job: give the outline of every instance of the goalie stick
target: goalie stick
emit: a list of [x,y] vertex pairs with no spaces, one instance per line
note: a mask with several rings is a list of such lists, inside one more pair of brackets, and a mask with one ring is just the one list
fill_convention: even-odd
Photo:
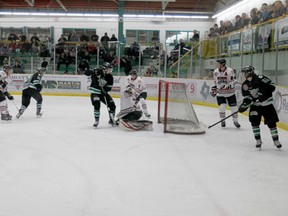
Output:
[[238,111],[237,111],[233,113],[224,118],[217,122],[209,126],[208,125],[208,129],[209,129],[220,123],[229,118],[238,113]]

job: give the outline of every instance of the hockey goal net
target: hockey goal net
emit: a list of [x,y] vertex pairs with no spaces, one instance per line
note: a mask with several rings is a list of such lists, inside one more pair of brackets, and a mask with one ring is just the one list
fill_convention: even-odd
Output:
[[171,82],[160,80],[158,88],[158,123],[164,123],[164,133],[170,132],[168,133],[187,134],[201,134],[206,132],[203,126],[201,126],[199,122],[193,107],[192,102],[188,97],[186,90],[186,83]]

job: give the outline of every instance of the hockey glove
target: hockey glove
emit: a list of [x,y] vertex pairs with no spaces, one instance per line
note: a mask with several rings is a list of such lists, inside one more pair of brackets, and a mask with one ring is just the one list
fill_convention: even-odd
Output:
[[217,95],[217,87],[216,86],[212,86],[211,89],[210,94],[213,98],[214,97]]
[[247,98],[245,98],[240,106],[239,105],[238,112],[242,113],[246,111],[250,106],[252,104],[252,100],[251,100]]
[[14,100],[14,97],[8,92],[4,92],[4,95],[10,100]]
[[5,81],[0,81],[1,86],[4,90],[6,88],[7,84],[7,82]]
[[37,87],[36,87],[38,92],[41,92],[43,87],[42,85],[37,85]]

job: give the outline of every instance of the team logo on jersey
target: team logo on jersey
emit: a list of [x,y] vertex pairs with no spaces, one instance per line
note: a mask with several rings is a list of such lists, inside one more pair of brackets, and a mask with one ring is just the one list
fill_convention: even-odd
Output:
[[249,88],[250,87],[246,84],[243,84],[243,88],[242,86],[243,90],[247,91]]

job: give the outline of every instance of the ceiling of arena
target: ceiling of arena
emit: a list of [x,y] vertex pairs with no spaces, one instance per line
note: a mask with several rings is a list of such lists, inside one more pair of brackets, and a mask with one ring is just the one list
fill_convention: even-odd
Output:
[[[103,12],[101,13],[109,12],[118,13],[119,0],[0,0],[0,10],[29,11],[39,11],[76,12]],[[164,13],[186,13],[211,14],[215,12],[215,6],[217,2],[225,4],[225,0],[123,0],[124,6],[124,13]]]

